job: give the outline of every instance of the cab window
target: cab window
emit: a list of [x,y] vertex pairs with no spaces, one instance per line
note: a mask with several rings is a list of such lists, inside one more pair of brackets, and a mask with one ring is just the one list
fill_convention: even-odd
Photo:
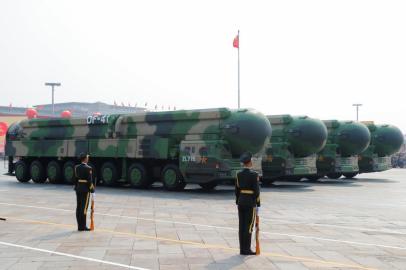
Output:
[[199,152],[200,156],[208,156],[209,150],[210,149],[206,146],[202,146],[201,148],[200,146]]

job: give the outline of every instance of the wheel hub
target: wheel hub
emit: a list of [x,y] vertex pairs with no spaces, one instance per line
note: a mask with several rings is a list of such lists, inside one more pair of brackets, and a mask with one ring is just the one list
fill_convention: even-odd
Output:
[[170,169],[166,171],[164,175],[165,182],[170,185],[172,185],[176,184],[176,178],[177,180],[176,173],[174,170]]

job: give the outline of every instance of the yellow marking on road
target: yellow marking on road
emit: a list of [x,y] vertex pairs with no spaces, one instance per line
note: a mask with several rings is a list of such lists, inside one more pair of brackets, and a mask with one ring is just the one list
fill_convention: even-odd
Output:
[[[95,229],[92,233],[97,233],[101,232],[115,234],[120,235],[124,235],[133,237],[158,241],[171,242],[181,244],[187,244],[197,246],[204,248],[209,248],[218,249],[236,252],[239,252],[239,249],[220,245],[208,244],[198,242],[183,240],[174,239],[141,234],[126,232],[117,231],[106,229],[100,228],[102,229]],[[314,263],[324,265],[328,265],[332,267],[347,267],[355,269],[368,270],[379,270],[375,268],[365,267],[361,265],[353,264],[342,263],[338,262],[321,260],[304,257],[286,255],[278,253],[266,252],[261,252],[261,255],[264,255],[270,257],[282,258],[296,261]],[[43,221],[26,219],[10,217],[5,217],[9,220],[19,221],[28,223],[48,225],[70,228],[76,228],[76,225],[70,224],[66,224]]]

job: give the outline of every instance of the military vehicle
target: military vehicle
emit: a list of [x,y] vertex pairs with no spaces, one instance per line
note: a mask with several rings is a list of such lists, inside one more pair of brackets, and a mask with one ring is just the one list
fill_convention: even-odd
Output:
[[[182,190],[188,182],[199,184],[204,188],[214,188],[220,179],[234,179],[241,166],[238,159],[245,150],[254,153],[260,152],[271,137],[271,126],[268,120],[263,114],[251,109],[232,110],[225,108],[219,109],[193,110],[184,110],[165,112],[146,112],[131,114],[103,115],[95,115],[84,118],[64,119],[60,118],[23,120],[10,126],[6,136],[6,154],[9,158],[10,166],[14,165],[16,177],[20,182],[26,182],[31,179],[37,183],[44,183],[48,178],[51,183],[65,182],[72,183],[74,179],[74,167],[77,162],[77,156],[82,152],[90,154],[94,175],[98,182],[111,186],[121,183],[130,185],[135,188],[146,188],[159,178],[167,190]],[[19,159],[15,164],[11,164],[13,159]]]
[[[404,138],[404,142],[402,145],[400,149],[397,153],[393,154],[391,158],[392,159],[391,163],[393,168],[405,168],[406,166],[406,147],[405,140]],[[405,136],[403,137],[405,138]]]
[[347,178],[352,178],[357,175],[359,170],[358,163],[358,155],[368,147],[371,137],[369,130],[364,124],[358,122],[350,121],[327,120],[323,123],[328,127],[328,138],[325,147],[318,153],[317,160],[317,174],[306,177],[310,180],[317,180],[325,176],[326,176],[332,179],[338,179],[343,175]]
[[391,160],[391,164],[392,168],[405,168],[406,166],[406,153],[402,152],[399,152],[393,155],[392,154]]
[[385,171],[392,168],[391,163],[391,155],[397,152],[401,147],[404,141],[404,137],[401,131],[397,127],[390,125],[376,125],[370,121],[365,123],[371,133],[371,143],[367,149],[359,156],[359,160],[358,162],[360,170],[360,173]]
[[262,183],[269,184],[281,178],[288,180],[299,180],[305,176],[317,173],[316,162],[316,153],[324,147],[327,139],[327,130],[322,121],[306,116],[276,115],[267,116],[272,126],[273,131],[271,143],[265,147],[265,154],[262,160]]

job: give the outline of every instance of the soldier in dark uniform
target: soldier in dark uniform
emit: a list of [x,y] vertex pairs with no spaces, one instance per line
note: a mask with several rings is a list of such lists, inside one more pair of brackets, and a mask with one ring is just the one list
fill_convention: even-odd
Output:
[[235,186],[236,204],[238,205],[239,227],[239,232],[240,254],[243,255],[255,255],[256,253],[251,250],[251,239],[256,213],[256,212],[260,206],[260,199],[259,178],[258,174],[250,169],[252,166],[252,155],[249,153],[244,153],[240,159],[244,166],[243,170],[237,174],[236,184]]
[[75,166],[75,173],[76,179],[74,184],[74,188],[76,192],[77,203],[76,212],[76,217],[78,225],[78,231],[87,231],[91,230],[86,226],[86,216],[89,204],[90,198],[90,193],[94,193],[95,189],[92,180],[92,168],[87,164],[89,160],[89,155],[81,153],[79,158],[82,164]]

